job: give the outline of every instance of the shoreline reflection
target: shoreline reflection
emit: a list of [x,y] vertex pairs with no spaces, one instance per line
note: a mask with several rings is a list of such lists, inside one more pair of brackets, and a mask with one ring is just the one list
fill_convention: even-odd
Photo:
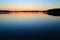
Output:
[[27,13],[28,14],[43,14],[55,16],[60,16],[60,13],[59,12],[0,12],[0,15],[7,14],[18,14],[19,13],[19,14],[23,13],[23,15]]

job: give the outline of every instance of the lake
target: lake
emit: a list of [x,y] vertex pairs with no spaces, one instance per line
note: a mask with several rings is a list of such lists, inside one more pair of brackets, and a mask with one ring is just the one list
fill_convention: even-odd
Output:
[[0,40],[60,40],[60,16],[58,16],[48,15],[47,13],[43,12],[9,12],[5,14],[0,14]]

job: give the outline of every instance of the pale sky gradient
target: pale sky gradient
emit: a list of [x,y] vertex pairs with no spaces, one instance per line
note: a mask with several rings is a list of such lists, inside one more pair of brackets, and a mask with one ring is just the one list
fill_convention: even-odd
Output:
[[15,10],[44,10],[54,8],[60,8],[60,0],[0,0],[0,9],[4,9]]

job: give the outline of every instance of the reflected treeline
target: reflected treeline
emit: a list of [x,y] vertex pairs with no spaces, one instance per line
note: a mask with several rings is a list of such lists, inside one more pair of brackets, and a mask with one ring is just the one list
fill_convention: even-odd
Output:
[[56,8],[54,9],[50,9],[45,12],[49,15],[56,16],[60,16],[60,8]]
[[0,12],[0,14],[10,14],[12,12]]
[[8,14],[12,12],[13,11],[5,10],[0,10],[0,14]]
[[54,16],[60,16],[60,12],[46,12],[46,14]]
[[14,11],[4,10],[0,10],[0,14],[8,14],[12,12],[42,12],[43,13],[44,12],[49,15],[56,16],[60,16],[60,8],[54,8],[56,9],[51,9],[44,11]]

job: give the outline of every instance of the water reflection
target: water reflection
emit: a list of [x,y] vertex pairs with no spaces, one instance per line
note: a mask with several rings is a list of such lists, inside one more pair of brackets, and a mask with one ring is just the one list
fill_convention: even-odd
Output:
[[60,16],[60,12],[46,12],[46,14],[54,16]]
[[12,12],[0,12],[0,14],[10,14]]
[[60,17],[51,16],[47,15],[44,11],[43,13],[41,12],[11,12],[13,13],[5,14],[1,14],[0,17],[0,39],[5,40],[46,40],[44,39],[48,40],[52,39],[51,40],[57,39],[58,40],[60,39],[59,35],[60,37]]
[[41,13],[50,15],[55,16],[60,16],[60,12],[0,12],[0,16],[2,14],[8,14],[15,13],[13,14],[17,13],[21,14],[19,13],[27,13],[30,14],[28,13],[32,14],[30,13],[36,14]]

